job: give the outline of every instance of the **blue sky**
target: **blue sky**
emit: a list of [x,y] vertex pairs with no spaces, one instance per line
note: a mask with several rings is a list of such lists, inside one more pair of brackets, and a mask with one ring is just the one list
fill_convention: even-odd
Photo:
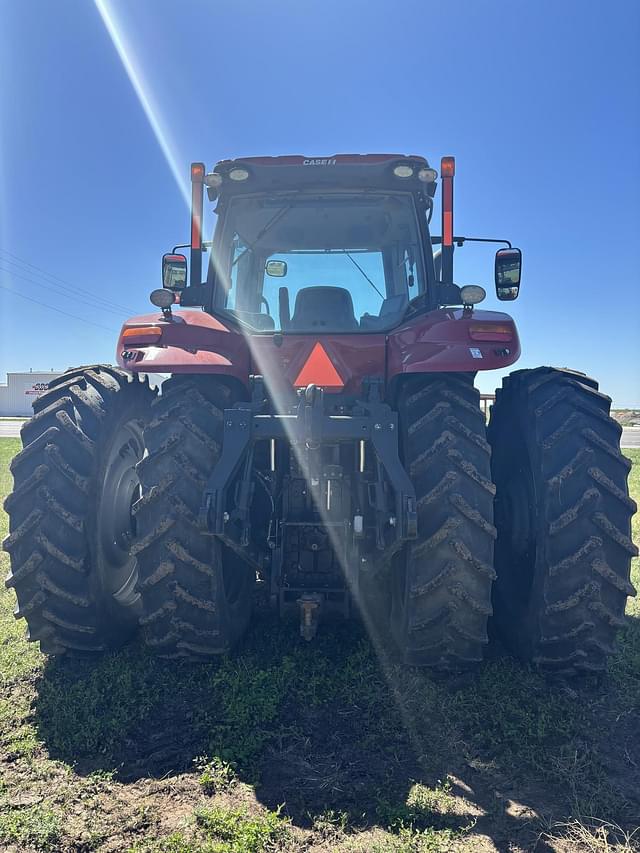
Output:
[[[518,323],[524,349],[519,367],[549,364],[574,367],[595,376],[617,405],[640,405],[639,235],[640,198],[640,4],[635,0],[572,0],[431,2],[259,0],[226,2],[143,0],[70,0],[0,0],[0,382],[5,372],[113,360],[117,330],[126,313],[147,311],[149,291],[160,285],[160,255],[188,237],[188,212],[175,175],[187,176],[189,162],[251,154],[365,152],[392,151],[423,154],[436,165],[443,154],[456,154],[456,232],[470,236],[508,237],[524,251],[523,295],[507,307]],[[487,285],[486,308],[499,306],[492,294],[492,249],[467,246],[456,252],[456,282]],[[112,35],[138,82],[138,95],[125,70]],[[492,390],[500,377],[489,373],[480,379],[481,390]]]

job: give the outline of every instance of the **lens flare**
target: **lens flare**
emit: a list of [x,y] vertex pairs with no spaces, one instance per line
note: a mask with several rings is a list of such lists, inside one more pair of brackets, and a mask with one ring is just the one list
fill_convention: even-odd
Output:
[[[191,189],[182,170],[178,165],[183,160],[176,156],[176,147],[168,131],[160,110],[151,93],[150,86],[145,79],[134,51],[108,0],[94,0],[95,4],[165,159],[187,206],[191,204]],[[398,677],[390,660],[388,650],[388,639],[382,635],[380,627],[372,617],[359,590],[351,586],[350,591],[377,655],[391,693],[400,711],[405,727],[417,754],[421,755],[424,751],[415,723],[403,700]],[[251,335],[243,330],[257,373],[262,373],[276,412],[285,412],[289,409],[290,397],[282,392],[282,377],[269,377],[271,372],[264,361],[262,352],[254,344]],[[342,556],[342,544],[330,520],[324,499],[316,499],[316,504],[321,523],[325,528],[341,566],[346,582],[350,583],[351,573]],[[302,474],[306,478],[310,477],[307,454],[290,439],[291,446]],[[223,268],[212,250],[211,261],[216,270],[218,285],[229,288],[230,284],[229,272]]]
[[190,188],[182,171],[177,164],[182,161],[176,155],[176,146],[169,133],[160,111],[153,98],[150,87],[143,74],[134,51],[121,23],[117,18],[108,0],[94,0],[97,9],[151,128],[187,206],[190,204]]
[[[187,207],[191,206],[191,189],[187,171],[182,169],[179,164],[187,160],[177,155],[177,146],[170,133],[168,127],[148,79],[144,74],[139,60],[133,47],[131,39],[126,32],[122,22],[114,12],[112,3],[107,0],[93,0],[96,7],[148,122]],[[218,275],[222,275],[222,269],[212,252],[211,261]]]

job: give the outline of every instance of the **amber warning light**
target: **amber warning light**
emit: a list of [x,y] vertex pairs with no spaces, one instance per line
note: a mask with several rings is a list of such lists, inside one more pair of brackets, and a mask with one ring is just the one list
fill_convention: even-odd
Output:
[[455,173],[455,158],[452,156],[448,156],[441,159],[441,177],[454,177]]

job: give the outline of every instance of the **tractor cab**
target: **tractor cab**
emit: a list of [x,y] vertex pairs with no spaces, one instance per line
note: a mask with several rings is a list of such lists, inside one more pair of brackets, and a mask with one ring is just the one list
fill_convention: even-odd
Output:
[[[201,304],[208,312],[252,335],[274,334],[379,333],[399,326],[411,311],[475,304],[485,297],[482,287],[460,288],[453,283],[453,248],[471,238],[453,237],[453,194],[454,158],[442,159],[442,236],[432,237],[429,230],[438,174],[423,157],[392,154],[371,154],[310,158],[302,156],[259,157],[219,162],[208,175],[202,163],[192,164],[192,225],[190,286],[179,299],[184,306]],[[499,299],[514,299],[518,293],[521,257],[507,240],[508,249],[496,255],[496,292]],[[186,257],[173,254],[164,257],[163,285],[177,291],[186,285]],[[218,219],[212,243],[202,242],[203,189],[215,203]],[[205,283],[203,279],[203,253],[211,248]]]
[[435,274],[427,223],[431,212],[436,173],[423,158],[394,155],[341,155],[325,158],[288,157],[256,158],[219,162],[212,173],[204,178],[210,198],[216,197],[218,218],[207,279],[212,291],[211,308],[215,314],[240,324],[253,334],[281,332],[309,334],[379,332],[400,324],[411,301],[435,292]]
[[288,194],[233,197],[225,211],[214,253],[218,268],[211,271],[216,284],[213,297],[214,312],[247,327],[253,333],[280,331],[294,333],[372,332],[386,329],[400,323],[411,298],[428,292],[418,211],[410,193],[372,192],[346,193],[312,191]]

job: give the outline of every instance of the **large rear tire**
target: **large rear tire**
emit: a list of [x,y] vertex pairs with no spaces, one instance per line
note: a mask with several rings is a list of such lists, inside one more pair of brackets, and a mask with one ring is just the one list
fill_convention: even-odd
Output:
[[3,546],[10,554],[11,570],[6,582],[17,595],[16,617],[26,618],[28,639],[39,640],[43,653],[61,654],[67,651],[96,652],[121,646],[137,628],[139,598],[136,591],[137,565],[129,550],[135,535],[130,506],[138,496],[139,482],[134,468],[144,452],[143,427],[154,394],[147,385],[108,365],[72,369],[50,383],[49,390],[34,402],[34,417],[22,427],[23,450],[13,459],[14,490],[4,504],[9,515],[10,533]]
[[228,651],[244,633],[250,620],[255,576],[247,564],[221,545],[217,539],[202,532],[196,522],[207,480],[220,455],[223,425],[223,410],[233,404],[230,389],[215,376],[178,376],[166,381],[152,408],[153,417],[144,433],[148,454],[137,466],[143,488],[142,498],[133,508],[140,537],[134,548],[138,561],[143,612],[140,620],[145,643],[162,657],[189,657],[202,660]]
[[418,538],[404,549],[393,570],[391,625],[393,634],[406,663],[448,670],[467,668],[481,661],[487,638],[487,621],[491,611],[491,587],[495,574],[493,567],[493,546],[496,533],[492,520],[495,489],[490,476],[490,449],[485,437],[485,421],[471,377],[463,373],[411,378],[401,389],[398,402],[403,460],[416,489],[418,516]]
[[546,669],[566,673],[599,671],[605,669],[607,656],[614,650],[616,632],[623,623],[627,596],[636,594],[630,582],[630,559],[637,551],[630,538],[630,520],[637,506],[628,496],[627,479],[630,463],[619,451],[620,426],[609,415],[610,399],[599,392],[596,381],[573,371],[544,367],[515,372],[505,379],[492,409],[489,431],[496,496],[496,565],[498,577],[494,589],[495,622],[505,644],[517,655]]

